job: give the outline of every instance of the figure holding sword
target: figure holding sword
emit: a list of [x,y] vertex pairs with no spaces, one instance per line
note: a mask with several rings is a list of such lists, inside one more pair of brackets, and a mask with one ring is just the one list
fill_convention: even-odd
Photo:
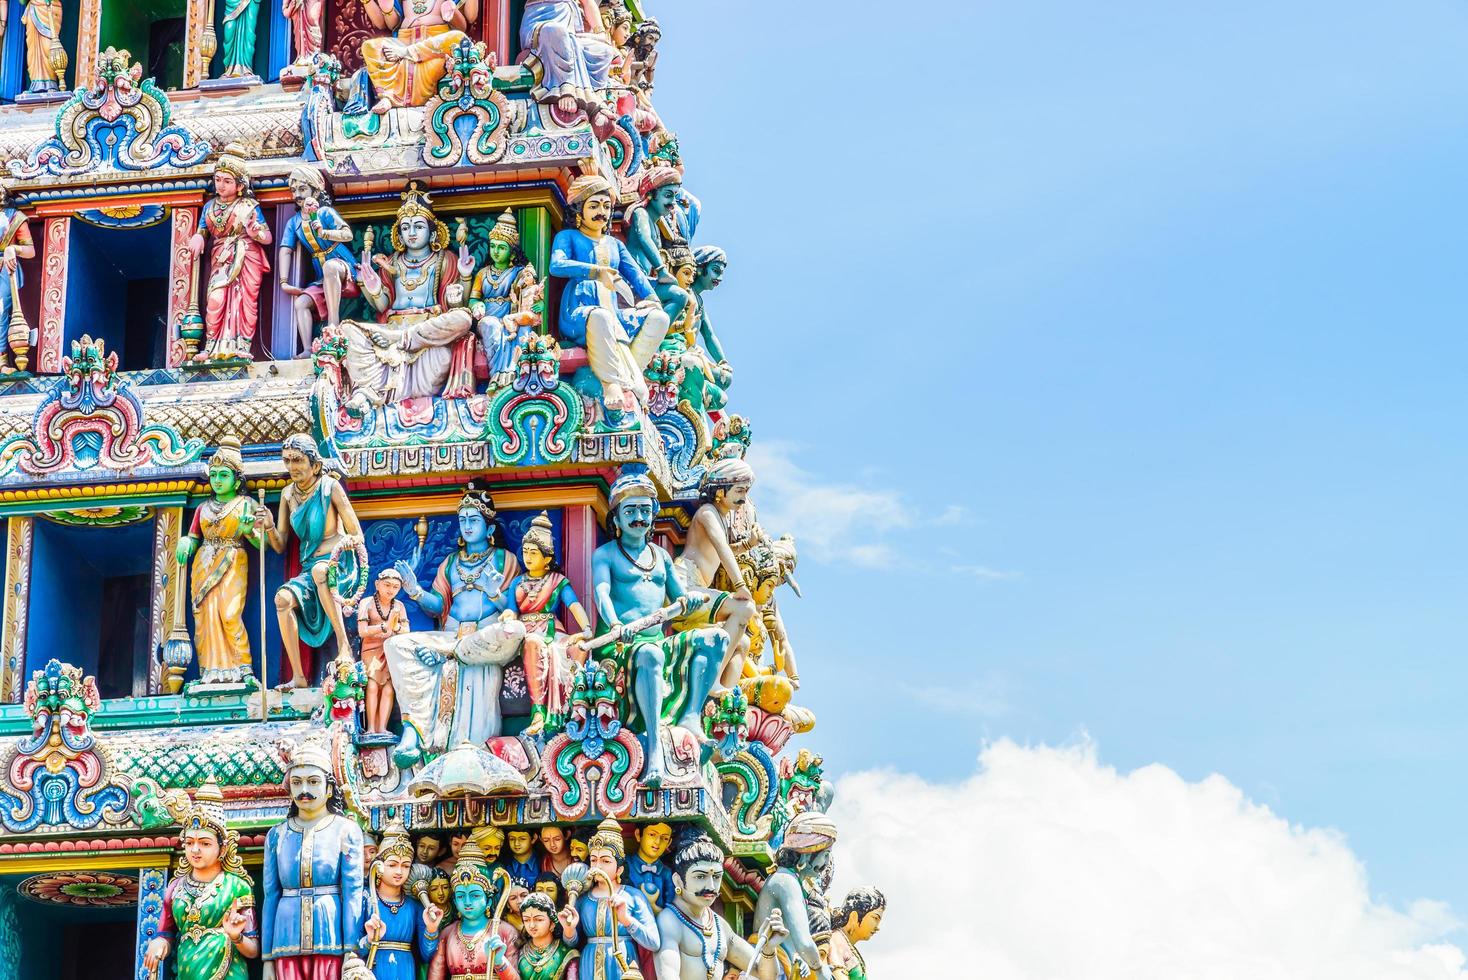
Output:
[[714,684],[729,640],[723,628],[707,627],[666,635],[663,624],[684,612],[694,610],[707,601],[706,593],[685,589],[674,572],[672,556],[649,540],[657,507],[657,490],[645,474],[633,472],[621,475],[610,488],[609,499],[613,540],[594,551],[592,563],[595,603],[607,633],[587,643],[594,656],[605,656],[611,643],[617,643],[613,657],[619,670],[630,671],[634,705],[642,720],[645,761],[641,781],[646,788],[660,787],[665,772],[658,730],[659,723],[678,725],[703,739],[701,719],[704,704]]

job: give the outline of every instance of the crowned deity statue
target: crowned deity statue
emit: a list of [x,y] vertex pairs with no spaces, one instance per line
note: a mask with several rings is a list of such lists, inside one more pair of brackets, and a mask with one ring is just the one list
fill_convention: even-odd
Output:
[[520,248],[520,231],[513,211],[507,210],[499,216],[489,234],[489,264],[476,273],[469,293],[469,305],[488,359],[490,387],[501,387],[510,384],[515,377],[518,355],[542,319],[537,304],[540,298],[535,270],[528,262]]
[[346,815],[342,793],[334,778],[330,749],[323,738],[280,746],[286,761],[286,782],[291,804],[286,819],[267,832],[264,850],[264,900],[262,912],[262,943],[266,962],[263,980],[339,980],[345,954],[356,949],[362,936],[366,900],[363,857],[364,837],[356,822]]
[[64,91],[67,87],[65,77],[68,60],[62,37],[63,0],[24,0],[21,16],[25,34],[25,64],[29,93],[36,94]]
[[564,934],[581,949],[581,973],[596,980],[622,980],[641,960],[640,949],[650,954],[659,949],[660,937],[655,915],[640,891],[623,883],[625,843],[618,820],[609,818],[602,821],[588,843],[589,889],[570,906],[572,913],[562,920]]
[[725,853],[702,831],[693,830],[678,842],[673,857],[674,898],[657,915],[660,944],[656,957],[656,980],[722,980],[730,966],[741,971],[741,975],[773,980],[779,975],[775,953],[787,932],[778,908],[769,915],[758,952],[711,907],[719,899],[723,882]]
[[415,857],[415,848],[401,821],[389,823],[383,834],[369,872],[368,889],[368,913],[357,951],[376,980],[417,980],[420,966],[432,960],[438,948],[444,911],[430,902],[426,904],[405,890]]
[[[579,642],[592,636],[590,621],[571,584],[557,564],[551,523],[544,511],[533,520],[521,543],[521,556],[526,571],[512,582],[508,594],[509,604],[502,618],[518,620],[524,627],[523,662],[532,703],[532,720],[523,733],[532,737],[546,730],[558,731],[563,724],[573,671],[587,660]],[[575,623],[578,632],[570,633],[561,625],[564,616]]]
[[436,93],[438,84],[446,72],[448,59],[456,46],[468,40],[467,29],[479,16],[479,0],[363,0],[363,7],[373,28],[394,32],[392,36],[371,38],[363,42],[361,49],[366,71],[376,97],[371,111],[382,114],[392,108],[424,106]]
[[811,906],[823,903],[824,882],[831,866],[831,851],[837,836],[836,825],[826,814],[817,810],[807,810],[795,816],[786,827],[783,840],[775,855],[775,869],[765,882],[756,905],[754,921],[762,925],[779,913],[781,925],[790,931],[783,944],[787,954],[802,961],[804,971],[793,963],[788,964],[786,975],[792,975],[791,970],[810,973],[820,980],[832,980],[832,972],[822,956],[819,941],[821,937],[811,927]]
[[521,922],[524,935],[518,965],[520,980],[580,980],[579,952],[563,938],[563,922],[570,917],[570,908],[558,911],[554,899],[537,890],[522,901],[520,911]]
[[[15,373],[17,367],[10,363],[12,359],[25,356],[25,352],[12,349],[8,327],[17,319],[24,320],[19,303],[19,291],[24,282],[20,260],[34,259],[36,251],[26,215],[16,206],[8,189],[0,186],[0,232],[0,275],[0,375]],[[29,348],[29,329],[25,345]]]
[[645,474],[627,471],[612,484],[609,496],[612,541],[595,549],[592,566],[596,605],[604,630],[615,636],[617,668],[630,675],[633,704],[642,718],[645,759],[641,782],[648,787],[659,787],[666,773],[658,730],[660,723],[676,724],[701,739],[703,706],[716,682],[730,636],[718,627],[693,628],[665,636],[663,624],[678,615],[696,611],[711,599],[704,591],[685,588],[677,575],[670,554],[649,539],[658,505],[656,488]]
[[553,105],[566,122],[580,109],[596,127],[604,127],[608,116],[604,95],[610,85],[609,76],[619,51],[607,35],[595,0],[527,0],[520,26],[520,44],[526,54],[525,63],[537,74],[537,83],[530,94],[537,103]]
[[[599,384],[608,424],[614,428],[636,423],[632,413],[647,406],[648,390],[642,374],[668,332],[669,318],[659,305],[654,288],[624,243],[608,234],[613,204],[612,184],[600,176],[584,176],[574,180],[567,198],[575,227],[561,230],[553,239],[550,275],[568,280],[562,294],[558,330],[568,344],[585,347],[591,371]],[[639,304],[631,309],[621,306],[624,289]]]
[[[333,206],[323,173],[315,167],[299,166],[289,171],[288,185],[298,210],[287,222],[279,244],[277,259],[281,291],[291,297],[298,348],[304,356],[311,348],[315,323],[323,319],[331,328],[339,325],[342,298],[360,295],[355,273],[356,263],[350,249],[353,233],[345,220]],[[314,278],[307,285],[299,286],[290,283],[298,248],[302,246],[309,251]]]
[[157,936],[147,945],[142,963],[152,976],[160,976],[163,963],[174,953],[173,974],[180,980],[247,980],[247,960],[260,956],[260,940],[254,917],[253,883],[238,853],[238,833],[228,828],[222,793],[213,775],[209,776],[189,804],[180,835],[181,851],[175,873],[164,892],[162,916]]
[[214,195],[201,210],[198,227],[188,244],[196,265],[202,261],[207,239],[211,241],[206,295],[205,346],[195,357],[196,361],[250,359],[258,323],[260,288],[270,265],[265,248],[272,243],[272,235],[252,191],[244,158],[227,151],[216,162],[213,178]]
[[841,904],[833,909],[835,929],[832,934],[828,955],[828,960],[835,980],[869,980],[864,959],[857,948],[858,944],[867,941],[878,932],[886,907],[886,899],[881,891],[873,887],[861,887],[849,892]]
[[500,696],[504,667],[518,655],[526,631],[523,623],[501,617],[509,602],[509,587],[519,570],[515,557],[501,546],[501,531],[491,495],[477,483],[471,483],[457,508],[461,545],[439,565],[430,589],[423,589],[411,564],[400,560],[394,567],[403,578],[405,596],[436,621],[438,630],[405,633],[386,639],[383,649],[405,725],[397,756],[402,764],[426,752],[440,753],[466,740],[480,746],[501,732]]
[[465,302],[475,263],[462,243],[457,257],[448,249],[449,229],[433,212],[427,191],[419,181],[409,182],[391,230],[392,256],[372,255],[370,237],[365,245],[359,272],[363,294],[379,315],[376,324],[342,320],[340,327],[347,340],[346,371],[354,392],[345,407],[355,413],[417,397],[463,398],[474,394],[474,354],[473,317]]
[[[297,537],[301,571],[283,584],[274,597],[282,641],[293,672],[292,684],[297,687],[310,686],[302,664],[302,642],[318,648],[330,637],[336,637],[338,659],[351,661],[351,650],[340,603],[333,591],[332,573],[356,561],[353,547],[361,542],[362,528],[344,488],[336,476],[328,472],[319,448],[311,435],[295,434],[285,439],[280,453],[290,480],[281,492],[278,517],[263,512],[256,518],[272,549],[283,554],[291,532]],[[340,545],[341,561],[332,557]]]
[[674,245],[690,246],[700,221],[701,205],[698,199],[683,188],[681,170],[672,166],[658,165],[645,169],[639,183],[639,201],[627,211],[626,221],[628,226],[627,245],[639,268],[656,284],[660,298],[666,300],[677,286],[667,262],[667,250]]
[[428,969],[427,980],[520,980],[516,966],[519,955],[518,932],[502,919],[512,883],[503,869],[493,868],[477,844],[470,842],[463,846],[450,878],[457,920],[446,929]]
[[254,60],[257,32],[258,14],[261,0],[223,0],[223,28],[219,52],[223,62],[222,78],[248,78],[254,76]]
[[245,485],[241,444],[234,434],[226,434],[210,460],[208,474],[211,496],[196,509],[188,534],[179,539],[174,557],[182,567],[192,559],[190,596],[194,619],[194,644],[203,684],[238,684],[253,678],[250,645],[243,617],[249,584],[247,544],[262,547],[262,540],[256,530],[256,521],[264,509],[244,493]]

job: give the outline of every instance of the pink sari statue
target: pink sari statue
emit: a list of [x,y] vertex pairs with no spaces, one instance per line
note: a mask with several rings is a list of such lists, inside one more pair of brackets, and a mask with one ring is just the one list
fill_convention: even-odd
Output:
[[213,179],[216,195],[202,209],[198,230],[189,245],[197,263],[204,250],[206,233],[212,241],[206,290],[205,343],[203,348],[195,357],[195,361],[251,359],[253,342],[258,326],[260,289],[269,265],[266,247],[273,241],[262,211],[251,193],[243,160],[228,153],[220,156]]

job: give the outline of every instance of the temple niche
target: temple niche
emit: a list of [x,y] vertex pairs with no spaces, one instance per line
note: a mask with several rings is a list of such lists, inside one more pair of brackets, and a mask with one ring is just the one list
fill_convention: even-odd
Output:
[[143,77],[151,78],[162,89],[178,89],[184,85],[184,68],[187,43],[187,0],[106,0],[101,6],[99,46],[130,51],[135,62],[143,67]]

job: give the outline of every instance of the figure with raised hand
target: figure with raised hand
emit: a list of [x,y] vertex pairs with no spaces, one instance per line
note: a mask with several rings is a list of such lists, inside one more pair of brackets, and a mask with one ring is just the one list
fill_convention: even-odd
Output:
[[263,980],[340,980],[344,955],[355,948],[362,935],[365,901],[363,858],[364,838],[356,822],[344,815],[344,799],[334,777],[330,749],[322,738],[280,746],[287,763],[287,790],[292,802],[286,820],[269,830],[265,841],[262,941],[266,963]]
[[389,824],[384,833],[370,872],[369,891],[369,914],[364,924],[364,935],[358,946],[358,953],[377,980],[417,980],[419,964],[429,962],[437,952],[444,912],[432,903],[425,905],[405,890],[414,859],[414,846],[400,820]]
[[428,969],[427,980],[519,980],[516,965],[519,953],[517,935],[502,919],[511,884],[503,869],[492,869],[477,845],[471,842],[464,845],[451,876],[454,906],[459,919],[446,929]]
[[[331,327],[339,325],[342,298],[360,295],[355,274],[356,264],[350,250],[352,230],[334,207],[322,172],[315,167],[299,166],[291,170],[287,182],[298,210],[288,221],[280,242],[277,257],[281,291],[291,296],[298,349],[303,356],[310,351],[315,322],[323,319]],[[298,246],[308,249],[315,278],[308,284],[300,287],[289,282]]]
[[518,965],[520,980],[578,980],[580,952],[563,939],[562,924],[569,917],[570,909],[558,911],[553,899],[538,891],[522,900],[520,913],[525,940],[522,944]]
[[180,980],[247,980],[247,961],[260,955],[260,941],[254,918],[253,883],[238,854],[238,834],[227,826],[222,793],[212,774],[194,794],[180,832],[181,852],[175,874],[165,890],[159,933],[146,948],[143,964],[152,976],[160,976],[161,965],[175,950],[174,975]]
[[628,471],[614,481],[609,496],[612,541],[595,550],[592,565],[595,599],[604,628],[615,636],[620,669],[630,672],[630,687],[643,724],[645,759],[642,781],[648,787],[660,786],[665,773],[658,727],[663,722],[677,725],[701,737],[703,706],[715,683],[730,637],[720,628],[697,628],[666,636],[663,624],[678,615],[698,608],[707,600],[703,593],[686,590],[676,575],[671,556],[649,539],[657,509],[657,490],[645,473]]
[[[642,373],[667,334],[669,319],[659,304],[653,287],[624,244],[607,233],[613,206],[612,185],[600,176],[584,176],[573,181],[567,200],[575,227],[560,230],[553,240],[549,274],[568,280],[561,299],[558,329],[567,344],[585,347],[591,372],[600,386],[599,393],[607,414],[607,424],[616,429],[636,422],[630,414],[647,407],[648,389]],[[627,290],[638,305],[629,309],[622,306],[622,290]]]
[[602,820],[589,842],[590,889],[574,903],[574,914],[562,920],[563,930],[573,935],[582,952],[581,970],[589,977],[601,980],[622,980],[630,966],[637,963],[640,949],[651,952],[658,949],[660,940],[656,919],[641,892],[622,883],[625,845],[620,825],[615,819]]
[[509,602],[508,589],[519,568],[514,556],[502,547],[500,527],[491,495],[478,481],[470,483],[457,508],[461,545],[442,561],[429,589],[422,588],[411,565],[404,560],[396,563],[407,598],[438,623],[439,629],[401,634],[387,639],[383,648],[404,721],[403,739],[396,752],[401,764],[410,764],[424,753],[441,753],[465,740],[481,746],[502,731],[499,698],[505,666],[519,654],[525,628],[519,622],[501,618]]
[[666,296],[673,282],[671,271],[666,264],[666,251],[675,244],[690,247],[698,227],[701,214],[701,202],[683,188],[681,171],[671,166],[661,165],[647,168],[639,183],[640,200],[628,213],[628,247],[639,267],[658,287],[659,296]]
[[692,830],[678,842],[672,855],[675,897],[657,916],[660,944],[656,957],[656,980],[722,980],[728,967],[734,967],[762,980],[774,980],[779,974],[775,952],[787,932],[779,909],[772,911],[759,938],[757,951],[711,908],[720,895],[724,874],[724,852],[702,831]]
[[[272,549],[283,554],[292,531],[298,539],[301,570],[275,593],[275,605],[283,644],[293,673],[291,682],[296,688],[309,686],[302,660],[302,642],[318,648],[335,635],[338,659],[352,660],[351,648],[338,599],[333,593],[333,568],[345,575],[355,571],[355,546],[361,543],[362,528],[344,488],[337,477],[325,471],[325,462],[313,437],[294,433],[283,442],[281,456],[290,480],[281,493],[278,517],[273,518],[266,512],[257,519]],[[341,564],[333,560],[333,552],[341,550]]]
[[202,207],[196,232],[188,244],[196,264],[201,262],[207,240],[210,244],[209,271],[206,288],[205,345],[193,359],[200,362],[212,360],[252,359],[252,345],[258,326],[260,289],[270,265],[265,248],[272,243],[271,232],[252,190],[245,160],[235,152],[225,152],[218,157],[213,176],[214,196]]

